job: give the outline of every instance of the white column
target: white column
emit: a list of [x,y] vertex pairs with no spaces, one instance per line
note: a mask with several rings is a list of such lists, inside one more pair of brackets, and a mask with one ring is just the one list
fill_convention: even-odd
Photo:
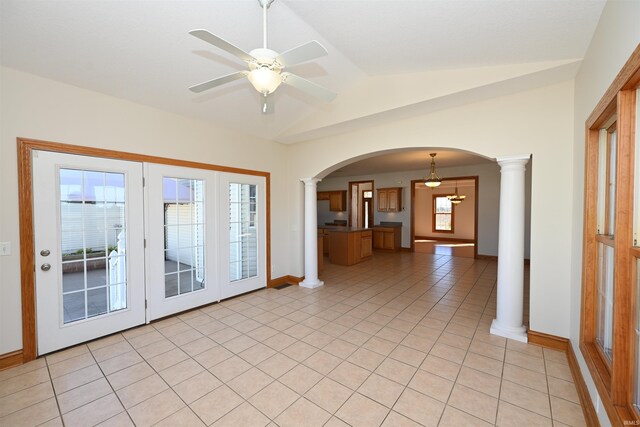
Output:
[[305,279],[298,285],[307,288],[315,288],[323,285],[324,283],[318,279],[318,266],[317,262],[318,258],[317,241],[317,183],[322,180],[315,178],[308,178],[300,180],[305,184],[304,198],[304,253]]
[[523,323],[524,265],[524,244],[525,194],[525,171],[530,155],[520,156],[503,157],[496,159],[501,168],[499,226],[498,266],[497,289],[497,308],[496,319],[493,320],[490,331],[493,334],[527,343],[526,328]]

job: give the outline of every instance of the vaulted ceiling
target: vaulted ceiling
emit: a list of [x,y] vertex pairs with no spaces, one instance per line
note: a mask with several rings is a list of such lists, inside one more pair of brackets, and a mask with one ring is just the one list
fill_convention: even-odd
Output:
[[0,60],[2,65],[91,90],[289,144],[365,126],[374,121],[389,120],[483,98],[489,86],[493,95],[573,78],[593,34],[605,0],[276,0],[269,10],[269,47],[280,52],[315,39],[328,49],[329,56],[295,67],[290,70],[338,93],[338,99],[327,105],[284,85],[275,92],[276,114],[260,114],[260,96],[247,81],[237,81],[201,94],[192,94],[186,87],[244,68],[243,62],[187,34],[195,28],[207,29],[247,51],[262,45],[261,9],[257,0],[174,0],[158,1],[68,0],[62,1],[4,0],[0,2]]

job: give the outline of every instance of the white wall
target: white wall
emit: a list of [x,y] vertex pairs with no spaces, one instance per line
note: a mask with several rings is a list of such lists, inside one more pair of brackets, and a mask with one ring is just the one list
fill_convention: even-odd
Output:
[[[347,163],[386,150],[418,147],[462,149],[492,158],[511,155],[533,154],[531,185],[531,240],[530,244],[531,274],[531,297],[530,324],[532,330],[565,337],[569,335],[570,274],[571,250],[571,198],[559,196],[571,194],[573,187],[572,163],[573,155],[573,80],[396,121],[372,126],[360,130],[297,144],[290,148],[290,187],[295,231],[291,231],[291,257],[292,275],[303,276],[303,256],[302,237],[303,211],[301,203],[302,187],[299,180],[304,177],[323,176]],[[484,230],[480,229],[479,237],[482,242]],[[403,246],[407,239],[403,235]]]
[[[479,176],[478,239],[478,254],[489,255],[497,256],[498,240],[499,197],[500,179],[499,166],[495,163],[469,166],[446,168],[439,168],[437,173],[441,176]],[[402,201],[403,209],[399,212],[378,212],[376,208],[377,204],[374,199],[374,224],[378,224],[382,221],[403,222],[401,246],[410,248],[411,207],[411,193],[410,189],[411,181],[423,179],[425,175],[425,170],[419,170],[345,177],[325,178],[318,185],[319,191],[325,191],[346,189],[349,181],[374,180],[374,188],[397,187],[403,187]],[[529,225],[527,220],[525,244],[525,256],[529,257]],[[530,191],[530,174],[527,173],[526,200]],[[320,215],[326,219],[327,217],[320,207],[318,223],[323,224],[320,220]],[[349,218],[345,213],[341,213],[342,217],[336,217],[336,219]],[[528,217],[529,204],[526,208]],[[376,194],[374,190],[374,198]]]
[[461,204],[453,204],[453,232],[443,232],[433,231],[433,195],[448,195],[453,194],[454,189],[449,187],[445,188],[439,187],[432,189],[422,184],[416,186],[415,197],[415,236],[420,236],[429,237],[433,239],[444,238],[450,239],[453,238],[470,240],[474,240],[475,224],[475,187],[472,182],[470,185],[462,186],[458,186],[458,194],[467,196]]
[[0,258],[0,354],[22,348],[21,325],[19,237],[16,138],[21,137],[118,150],[221,165],[266,171],[271,173],[272,237],[272,264],[276,266],[273,277],[289,274],[286,239],[277,237],[288,234],[289,200],[286,191],[286,147],[280,144],[242,135],[208,124],[133,103],[6,68],[0,68],[0,115],[1,119],[0,142],[0,241],[10,241],[12,248],[12,255]]
[[[585,121],[614,79],[640,41],[640,1],[609,1],[604,8],[596,31],[575,80],[574,115],[574,135],[573,176],[574,185],[572,203],[572,229],[571,314],[570,338],[584,377],[594,402],[598,399],[596,390],[579,348],[581,297],[584,188]],[[602,405],[596,405],[601,424],[606,427],[611,424]]]

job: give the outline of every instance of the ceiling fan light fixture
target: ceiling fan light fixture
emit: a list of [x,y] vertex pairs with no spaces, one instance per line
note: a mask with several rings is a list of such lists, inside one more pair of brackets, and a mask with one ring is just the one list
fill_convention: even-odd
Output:
[[442,181],[442,180],[437,174],[435,168],[435,157],[438,153],[430,153],[431,159],[430,174],[425,179],[425,185],[431,188],[439,187]]
[[456,179],[455,192],[453,195],[446,196],[452,204],[460,204],[466,197],[466,195],[459,195],[458,192],[457,181]]
[[257,91],[264,95],[267,95],[275,91],[282,82],[282,75],[267,67],[259,67],[248,73],[248,79]]

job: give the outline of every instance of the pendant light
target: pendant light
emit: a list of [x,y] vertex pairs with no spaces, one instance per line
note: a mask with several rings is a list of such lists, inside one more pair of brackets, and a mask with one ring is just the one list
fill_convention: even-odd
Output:
[[466,195],[459,195],[458,193],[457,180],[456,181],[455,191],[454,195],[450,195],[446,197],[450,200],[451,204],[460,204],[466,197]]
[[430,172],[429,176],[425,178],[425,185],[432,188],[438,187],[441,183],[442,179],[436,174],[435,167],[435,157],[438,153],[430,153],[431,159]]

